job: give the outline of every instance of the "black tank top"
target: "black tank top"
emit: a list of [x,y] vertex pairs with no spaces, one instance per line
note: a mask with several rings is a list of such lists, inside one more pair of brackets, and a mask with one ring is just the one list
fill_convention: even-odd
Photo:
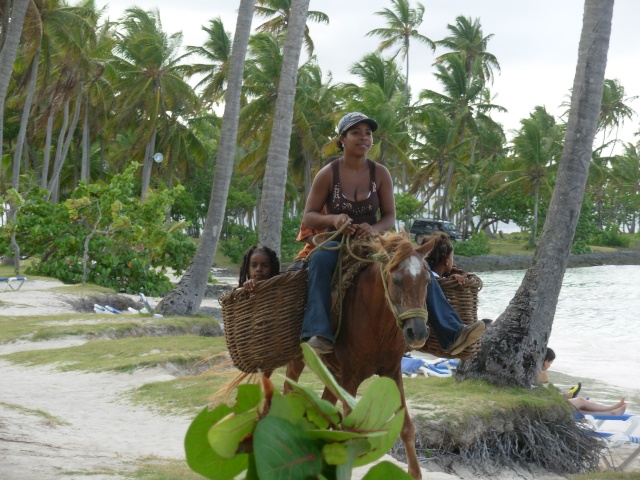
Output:
[[333,174],[333,188],[327,199],[326,204],[328,213],[333,214],[341,214],[346,213],[352,219],[354,224],[368,223],[369,225],[373,225],[378,222],[378,213],[380,209],[380,201],[376,183],[375,182],[375,162],[367,159],[370,173],[370,189],[369,194],[366,199],[359,201],[352,201],[347,199],[342,193],[340,185],[339,172],[339,158],[331,162]]

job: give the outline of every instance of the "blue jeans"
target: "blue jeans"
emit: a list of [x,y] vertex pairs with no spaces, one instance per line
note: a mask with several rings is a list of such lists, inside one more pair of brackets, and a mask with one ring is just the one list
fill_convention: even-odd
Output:
[[[302,327],[301,340],[305,341],[314,336],[320,336],[333,342],[334,338],[331,326],[331,305],[332,299],[331,294],[333,273],[337,264],[340,250],[317,250],[310,255],[308,263],[308,282],[307,303]],[[335,241],[327,243],[326,247],[334,247],[340,244]]]
[[431,274],[431,282],[427,291],[427,295],[426,306],[430,322],[430,325],[435,332],[441,346],[445,351],[453,344],[458,333],[464,326],[455,310],[447,300],[442,290],[433,274]]

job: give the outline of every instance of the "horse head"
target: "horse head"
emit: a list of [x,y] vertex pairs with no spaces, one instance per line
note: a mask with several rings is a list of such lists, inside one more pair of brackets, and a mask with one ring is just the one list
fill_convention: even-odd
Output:
[[424,260],[425,256],[432,250],[435,239],[415,249],[404,231],[402,234],[389,234],[380,238],[380,245],[386,257],[382,271],[382,277],[385,288],[385,295],[390,308],[396,318],[398,326],[402,329],[407,346],[413,349],[420,349],[425,343],[429,334],[426,306],[427,289],[431,281],[430,272]]

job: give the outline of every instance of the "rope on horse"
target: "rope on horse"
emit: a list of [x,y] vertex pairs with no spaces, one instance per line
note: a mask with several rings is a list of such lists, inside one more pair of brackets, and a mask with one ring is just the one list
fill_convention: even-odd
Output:
[[[338,312],[337,325],[335,334],[338,335],[340,331],[342,322],[344,293],[345,289],[343,279],[343,255],[345,251],[352,258],[356,261],[353,267],[361,270],[363,265],[374,263],[377,261],[384,265],[388,263],[389,257],[386,252],[372,253],[365,258],[358,255],[351,246],[351,237],[347,236],[342,236],[339,245],[332,247],[327,247],[326,244],[340,235],[351,222],[346,222],[341,228],[334,232],[322,232],[312,239],[316,246],[303,261],[307,261],[310,255],[318,249],[333,250],[339,250],[338,268],[334,274],[334,278],[331,284],[335,283],[337,274],[338,290]],[[402,330],[404,320],[415,317],[422,318],[426,321],[428,320],[428,315],[425,308],[417,308],[408,310],[399,315],[391,299],[385,274],[385,268],[380,268],[381,278],[385,293],[385,298],[396,320],[398,327]],[[321,242],[317,242],[316,237],[328,235],[330,237]]]

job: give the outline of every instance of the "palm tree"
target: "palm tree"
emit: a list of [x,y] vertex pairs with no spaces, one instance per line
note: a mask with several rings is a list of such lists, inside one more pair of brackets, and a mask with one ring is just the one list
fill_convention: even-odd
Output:
[[[13,65],[17,54],[23,27],[24,20],[29,2],[29,0],[14,0],[11,11],[11,15],[7,32],[2,31],[4,42],[0,51],[0,159],[2,158],[3,142],[4,119],[5,101],[13,69]],[[8,18],[8,9],[6,9],[6,14]],[[7,7],[10,2],[6,2]]]
[[[461,54],[456,54],[448,58],[446,63],[436,64],[436,76],[445,92],[441,93],[431,90],[425,90],[420,93],[420,99],[429,101],[428,105],[442,109],[452,120],[457,137],[456,142],[459,144],[466,140],[471,140],[477,130],[476,119],[481,119],[487,122],[493,122],[488,114],[493,111],[505,111],[503,107],[493,104],[486,91],[482,73],[482,62],[478,59],[473,63],[471,73],[467,72],[466,58]],[[449,206],[455,170],[455,162],[449,162],[446,176],[444,180],[440,217],[445,220],[449,220],[451,214]]]
[[[407,170],[411,171],[413,167],[410,161],[410,139],[407,126],[409,111],[404,94],[405,80],[399,72],[397,64],[391,59],[384,59],[379,54],[373,53],[364,57],[351,68],[350,72],[360,78],[362,84],[342,84],[339,91],[340,97],[345,99],[343,109],[347,111],[363,111],[376,120],[380,126],[375,135],[376,141],[369,154],[371,158],[379,162],[384,162],[388,167],[396,183],[403,189],[406,185],[404,174]],[[337,112],[335,122],[339,119],[343,112]],[[402,175],[401,181],[396,180]]]
[[322,160],[327,143],[327,138],[334,136],[335,122],[332,115],[336,110],[336,87],[332,85],[330,76],[326,81],[316,60],[312,59],[300,68],[298,74],[293,121],[295,127],[291,138],[290,172],[296,185],[304,185],[300,196],[302,200],[299,211],[304,210],[304,204],[310,190],[312,179],[323,164]]
[[615,197],[620,203],[621,208],[620,217],[620,221],[626,226],[629,233],[635,233],[635,228],[640,208],[640,152],[638,146],[627,143],[622,154],[615,157],[612,161],[612,177],[616,192]]
[[557,125],[553,116],[547,113],[544,107],[537,106],[529,118],[521,120],[521,126],[513,140],[514,154],[503,172],[499,172],[494,178],[498,181],[503,181],[506,176],[507,181],[494,191],[493,195],[499,194],[506,189],[511,189],[518,185],[523,185],[522,194],[534,194],[534,206],[532,234],[529,240],[529,246],[534,247],[536,243],[538,224],[538,210],[540,199],[541,188],[545,188],[551,195],[552,189],[550,179],[554,177],[555,170],[562,151],[563,132],[561,126]]
[[[425,108],[419,108],[413,117],[412,128],[416,137],[415,142],[417,146],[414,153],[416,160],[416,169],[410,188],[411,193],[416,194],[422,191],[425,204],[432,204],[436,210],[440,207],[441,200],[439,193],[446,180],[445,167],[457,161],[460,146],[452,119],[440,109],[432,106]],[[436,202],[430,202],[435,197]],[[440,215],[439,211],[436,216]]]
[[[260,16],[265,17],[274,17],[257,27],[257,32],[262,32],[271,33],[277,36],[287,31],[291,18],[292,0],[258,0],[258,4],[255,9],[256,13]],[[307,15],[307,19],[318,23],[329,24],[329,18],[325,13],[318,11],[308,11]],[[307,25],[304,26],[304,44],[309,56],[313,55],[314,45]]]
[[465,70],[470,80],[476,60],[480,62],[481,68],[478,74],[482,80],[486,83],[492,82],[494,77],[493,73],[493,69],[500,71],[499,63],[496,57],[492,54],[486,51],[489,41],[494,35],[483,36],[482,28],[479,19],[472,20],[470,17],[458,16],[455,25],[450,24],[446,27],[450,30],[451,34],[443,39],[435,42],[436,45],[451,50],[436,58],[435,64],[448,63],[454,57],[461,55],[465,60]]
[[631,119],[635,116],[635,112],[628,104],[638,98],[637,96],[629,97],[625,95],[625,89],[618,80],[606,79],[604,85],[602,102],[598,125],[598,131],[602,131],[603,137],[603,142],[613,132],[614,138],[612,148],[617,142],[618,129],[623,126],[625,121]]
[[251,30],[255,0],[241,0],[239,8],[228,77],[228,86],[225,97],[225,107],[216,164],[216,170],[210,198],[207,216],[198,248],[186,272],[176,286],[158,305],[156,309],[159,313],[178,315],[195,315],[199,310],[215,254],[223,223],[235,155],[238,128],[242,81],[246,51]]
[[158,10],[151,13],[136,7],[126,10],[121,23],[124,31],[119,37],[116,47],[117,56],[114,61],[114,67],[120,74],[117,90],[121,92],[118,113],[114,121],[118,124],[137,124],[136,135],[140,140],[137,145],[138,155],[144,150],[142,177],[142,198],[146,196],[149,185],[157,135],[165,129],[168,112],[183,108],[187,104],[192,112],[196,110],[197,98],[192,88],[183,80],[183,74],[187,71],[187,67],[179,62],[185,57],[177,54],[183,37],[180,33],[168,35],[163,31]]
[[530,388],[540,371],[551,332],[557,303],[581,208],[601,103],[614,0],[586,0],[576,73],[566,136],[556,184],[539,244],[521,285],[507,308],[485,334],[478,355],[463,364],[457,371],[460,378],[482,378],[496,384]]
[[196,54],[205,59],[206,63],[198,63],[190,65],[188,76],[201,75],[204,77],[194,86],[196,90],[202,88],[200,95],[204,107],[210,107],[224,98],[225,88],[230,66],[232,37],[225,31],[223,23],[220,17],[210,21],[209,27],[203,26],[202,29],[209,35],[203,46],[188,46],[187,51],[191,54]]
[[292,125],[298,66],[303,39],[305,30],[309,4],[309,0],[300,0],[292,4],[288,25],[282,65],[275,108],[274,118],[270,141],[260,209],[259,239],[262,244],[271,246],[279,255],[281,240],[282,219]]
[[391,0],[392,5],[391,9],[387,8],[374,13],[383,17],[387,23],[387,27],[374,29],[368,32],[366,36],[381,36],[383,40],[378,47],[378,51],[381,52],[398,45],[398,49],[393,55],[394,60],[399,53],[403,53],[401,58],[405,61],[406,70],[405,75],[405,84],[404,97],[407,104],[409,100],[408,86],[409,78],[409,59],[410,41],[413,40],[429,45],[434,51],[436,46],[434,42],[427,37],[419,33],[416,29],[422,24],[425,7],[419,1],[416,8],[411,8],[408,0]]

